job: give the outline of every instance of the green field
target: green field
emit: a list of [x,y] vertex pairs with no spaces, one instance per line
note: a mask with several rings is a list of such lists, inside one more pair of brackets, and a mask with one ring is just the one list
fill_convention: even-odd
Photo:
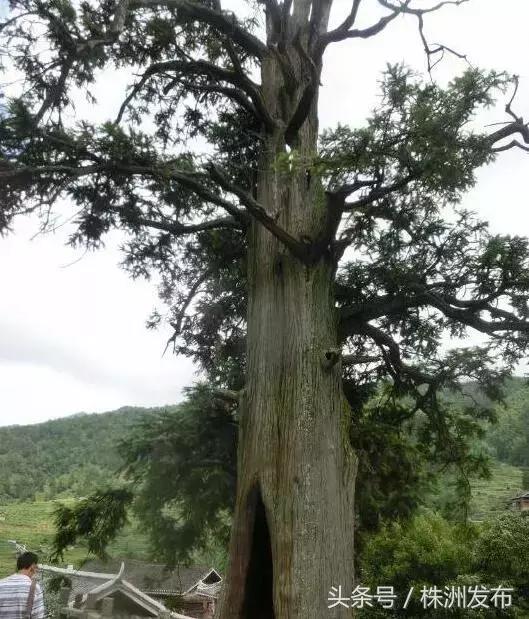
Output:
[[[12,539],[42,554],[44,559],[54,534],[52,514],[56,503],[51,501],[25,503],[11,503],[0,507],[0,578],[13,572],[14,556],[14,547],[6,541]],[[493,516],[506,509],[508,500],[521,490],[521,469],[506,464],[496,463],[492,469],[492,477],[487,480],[477,480],[472,483],[473,495],[470,515],[473,520],[482,520]],[[130,524],[109,549],[109,553],[113,556],[136,558],[148,558],[148,544],[145,536],[134,524]],[[79,566],[87,556],[85,548],[79,546],[71,549],[65,554],[64,563]]]
[[490,479],[484,479],[474,480],[472,484],[471,518],[474,520],[483,520],[494,516],[507,509],[509,499],[515,496],[522,491],[522,472],[520,468],[502,463],[495,463],[492,469],[492,475]]
[[[6,540],[14,540],[41,554],[44,560],[49,549],[54,532],[52,515],[56,502],[48,502],[16,503],[0,506],[0,578],[13,572],[15,554],[13,545]],[[146,558],[148,554],[148,546],[145,536],[132,525],[129,525],[124,532],[109,549],[109,553],[114,556],[125,557]],[[78,546],[65,553],[64,563],[79,566],[87,556],[86,550],[82,546]]]

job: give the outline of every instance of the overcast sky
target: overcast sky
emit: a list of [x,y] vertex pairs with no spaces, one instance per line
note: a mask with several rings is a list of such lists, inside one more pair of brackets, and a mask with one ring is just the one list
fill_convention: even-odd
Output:
[[[179,401],[182,387],[196,380],[195,370],[187,360],[162,353],[170,331],[146,331],[145,321],[157,301],[154,283],[131,280],[119,268],[118,235],[108,238],[106,250],[86,255],[65,246],[67,227],[59,228],[54,235],[36,235],[39,222],[27,218],[16,221],[14,233],[0,241],[0,425],[32,423],[83,411],[100,412],[126,405],[162,405]],[[431,42],[441,42],[468,55],[470,62],[481,67],[503,69],[521,76],[521,86],[517,102],[518,111],[529,118],[529,4],[528,0],[473,0],[457,9],[450,7],[427,20],[426,29]],[[396,20],[383,34],[367,41],[353,41],[335,45],[326,54],[320,101],[322,128],[341,122],[360,125],[376,101],[377,83],[386,62],[404,61],[422,71],[425,65],[414,19],[404,18]],[[480,172],[478,185],[464,203],[490,221],[493,231],[526,235],[529,227],[526,181],[529,175],[529,155],[510,151],[498,163]],[[116,116],[126,75],[104,74],[98,88],[99,107],[90,109],[83,101],[77,102],[78,113],[103,120]],[[443,81],[465,68],[463,64],[450,59],[435,74]],[[365,10],[361,17],[366,24],[377,15],[371,12],[375,0],[364,0]],[[346,12],[351,0],[337,0],[335,18]],[[487,115],[486,123],[504,120],[501,107]],[[431,6],[431,2],[416,0],[416,6]]]

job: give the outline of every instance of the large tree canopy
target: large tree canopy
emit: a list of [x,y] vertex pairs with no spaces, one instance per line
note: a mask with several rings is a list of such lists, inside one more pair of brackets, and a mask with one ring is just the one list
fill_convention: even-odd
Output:
[[[69,204],[77,228],[70,241],[98,248],[106,232],[117,227],[129,233],[124,263],[134,276],[161,273],[161,297],[169,306],[174,349],[199,361],[212,385],[237,402],[240,421],[237,491],[230,568],[219,617],[319,618],[326,612],[326,592],[333,582],[352,583],[354,488],[357,460],[353,450],[359,387],[384,378],[392,384],[392,397],[411,397],[410,411],[427,416],[424,432],[455,461],[462,458],[461,436],[482,412],[469,397],[469,409],[457,418],[439,402],[438,388],[476,379],[495,397],[501,381],[528,349],[529,252],[526,239],[496,235],[458,204],[463,194],[475,183],[475,171],[509,148],[529,150],[529,127],[515,112],[516,77],[469,69],[444,88],[399,66],[389,66],[383,80],[381,101],[363,127],[341,126],[318,133],[317,103],[325,49],[343,40],[373,38],[400,16],[416,20],[429,70],[450,48],[428,42],[424,25],[431,14],[466,1],[425,2],[377,0],[382,16],[370,25],[360,26],[362,0],[353,0],[336,26],[330,26],[332,0],[265,0],[241,18],[223,8],[219,0],[128,0],[74,3],[67,0],[10,0],[11,12],[0,28],[3,62],[8,73],[23,76],[22,91],[7,99],[0,124],[0,229],[7,230],[17,213],[39,212],[45,228],[53,224],[58,205]],[[113,120],[99,126],[75,116],[75,103],[107,69],[130,75],[130,85]],[[476,113],[505,96],[507,121],[497,130],[480,129]],[[459,338],[472,331],[483,334],[481,346],[445,349],[446,337]],[[345,617],[348,612],[337,607],[330,616]]]

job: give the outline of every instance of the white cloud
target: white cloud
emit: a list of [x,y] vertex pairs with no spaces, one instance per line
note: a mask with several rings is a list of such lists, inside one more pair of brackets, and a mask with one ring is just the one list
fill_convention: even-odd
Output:
[[[34,421],[84,410],[99,411],[126,404],[159,405],[178,401],[182,387],[191,383],[195,378],[191,363],[168,354],[162,358],[164,344],[171,333],[167,331],[147,331],[144,323],[156,300],[153,283],[141,281],[132,282],[119,267],[118,237],[110,238],[106,250],[85,255],[64,246],[64,234],[33,237],[35,221],[19,220],[12,235],[0,241],[0,263],[10,266],[0,271],[0,289],[3,293],[0,308],[0,424]],[[39,407],[32,403],[38,392]]]

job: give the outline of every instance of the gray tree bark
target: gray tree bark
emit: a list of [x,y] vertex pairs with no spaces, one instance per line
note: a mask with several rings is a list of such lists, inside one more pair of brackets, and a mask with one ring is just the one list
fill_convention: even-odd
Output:
[[[341,585],[349,592],[353,586],[354,490],[356,459],[348,440],[348,406],[342,393],[340,363],[329,367],[325,353],[337,346],[338,339],[333,290],[335,264],[329,254],[309,265],[299,260],[258,223],[249,231],[247,382],[241,402],[238,465],[238,487],[227,579],[217,617],[223,619],[314,619],[351,617],[351,611],[342,606],[329,610],[328,594],[331,587]],[[286,151],[281,131],[268,140],[261,163],[257,198],[270,214],[277,214],[279,224],[297,239],[315,238],[324,224],[326,208],[319,182],[313,179],[303,161],[315,153],[317,137],[316,100],[295,145],[297,164],[289,171],[277,170],[277,156]],[[262,67],[267,107],[282,117],[285,96],[280,90],[280,70],[274,59],[267,59]]]

